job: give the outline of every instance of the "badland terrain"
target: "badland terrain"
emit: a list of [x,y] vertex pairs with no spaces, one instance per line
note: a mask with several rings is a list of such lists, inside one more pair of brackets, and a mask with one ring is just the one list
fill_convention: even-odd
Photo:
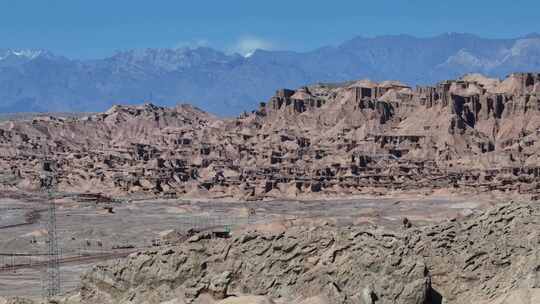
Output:
[[[61,303],[469,303],[534,303],[540,300],[540,211],[537,201],[540,189],[539,137],[540,133],[540,73],[514,73],[501,80],[473,74],[427,86],[412,87],[397,81],[376,82],[365,80],[305,86],[294,90],[282,89],[252,112],[233,118],[220,118],[189,105],[162,107],[151,104],[136,106],[115,106],[105,112],[84,116],[54,115],[10,120],[0,123],[0,190],[13,206],[6,236],[0,244],[13,250],[45,248],[44,233],[32,225],[39,223],[40,190],[52,184],[62,223],[71,223],[62,237],[65,248],[75,249],[75,242],[98,242],[121,259],[86,268],[79,284],[57,300]],[[198,219],[212,218],[212,223],[183,222],[186,214],[196,214]],[[144,237],[155,235],[160,228],[162,243],[149,245]],[[93,230],[79,233],[81,220],[92,224]],[[9,298],[5,303],[24,303],[31,300]],[[23,263],[11,266],[13,270],[32,268]],[[229,222],[234,219],[246,218],[243,224]],[[182,221],[184,230],[174,229]]]

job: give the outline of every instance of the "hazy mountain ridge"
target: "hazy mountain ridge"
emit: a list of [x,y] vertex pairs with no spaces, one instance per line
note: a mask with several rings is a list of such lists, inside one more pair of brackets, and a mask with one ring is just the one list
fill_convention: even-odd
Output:
[[249,57],[243,57],[237,54],[231,55],[209,48],[159,49],[133,50],[118,53],[108,58],[96,60],[74,60],[53,54],[45,50],[0,50],[0,112],[41,111],[100,111],[118,103],[139,103],[150,100],[161,105],[172,105],[178,102],[190,102],[204,109],[218,114],[231,115],[253,108],[258,101],[265,100],[273,94],[276,87],[297,87],[307,83],[344,81],[349,79],[368,78],[375,80],[395,79],[412,84],[425,84],[455,77],[464,73],[478,72],[497,77],[503,77],[512,72],[540,70],[540,35],[532,34],[516,39],[487,39],[468,34],[445,34],[429,38],[419,38],[407,35],[383,36],[372,38],[357,37],[335,47],[325,47],[305,53],[285,51],[257,51]]

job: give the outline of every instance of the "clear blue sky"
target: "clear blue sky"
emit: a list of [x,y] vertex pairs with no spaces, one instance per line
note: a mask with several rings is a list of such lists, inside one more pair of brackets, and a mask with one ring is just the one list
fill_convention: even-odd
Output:
[[109,55],[118,50],[134,48],[191,46],[204,45],[227,51],[247,52],[251,48],[306,50],[330,44],[335,44],[359,35],[370,36],[389,34],[410,34],[418,36],[430,36],[446,32],[467,32],[494,38],[519,36],[533,32],[540,32],[540,0],[424,0],[336,0],[332,1],[308,0],[196,0],[153,0],[0,0],[0,48],[45,48],[73,58],[96,58]]

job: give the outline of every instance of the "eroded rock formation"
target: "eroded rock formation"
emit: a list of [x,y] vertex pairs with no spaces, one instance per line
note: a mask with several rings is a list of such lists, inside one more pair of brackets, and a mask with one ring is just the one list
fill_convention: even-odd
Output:
[[0,124],[0,161],[2,189],[35,189],[39,187],[39,175],[43,155],[55,160],[59,190],[70,192],[99,192],[115,195],[138,193],[172,196],[203,196],[259,199],[269,197],[331,196],[406,190],[447,188],[468,191],[512,191],[537,196],[540,171],[539,149],[540,123],[540,74],[512,74],[503,81],[473,75],[427,87],[410,88],[396,81],[376,83],[365,80],[336,85],[319,84],[294,90],[280,90],[257,110],[233,119],[219,119],[190,106],[182,105],[175,108],[158,107],[150,104],[142,106],[116,106],[104,113],[82,118],[38,117],[30,121],[13,121]]

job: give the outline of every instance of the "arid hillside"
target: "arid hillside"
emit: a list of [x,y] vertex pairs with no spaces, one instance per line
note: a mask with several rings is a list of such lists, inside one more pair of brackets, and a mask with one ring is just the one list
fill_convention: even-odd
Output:
[[[40,117],[29,120],[4,122],[0,124],[0,186],[3,191],[39,189],[41,171],[54,171],[58,191],[101,193],[111,196],[138,194],[174,197],[207,197],[257,199],[278,197],[303,198],[386,193],[390,191],[432,191],[438,189],[462,192],[509,191],[537,197],[540,177],[539,140],[540,132],[540,74],[517,73],[500,80],[487,78],[480,75],[467,75],[458,80],[446,81],[431,87],[411,88],[394,80],[377,83],[365,80],[333,85],[322,84],[291,90],[283,89],[256,110],[233,119],[221,119],[188,105],[166,108],[149,104],[141,106],[115,106],[107,112],[80,118]],[[44,165],[44,157],[52,161]]]

